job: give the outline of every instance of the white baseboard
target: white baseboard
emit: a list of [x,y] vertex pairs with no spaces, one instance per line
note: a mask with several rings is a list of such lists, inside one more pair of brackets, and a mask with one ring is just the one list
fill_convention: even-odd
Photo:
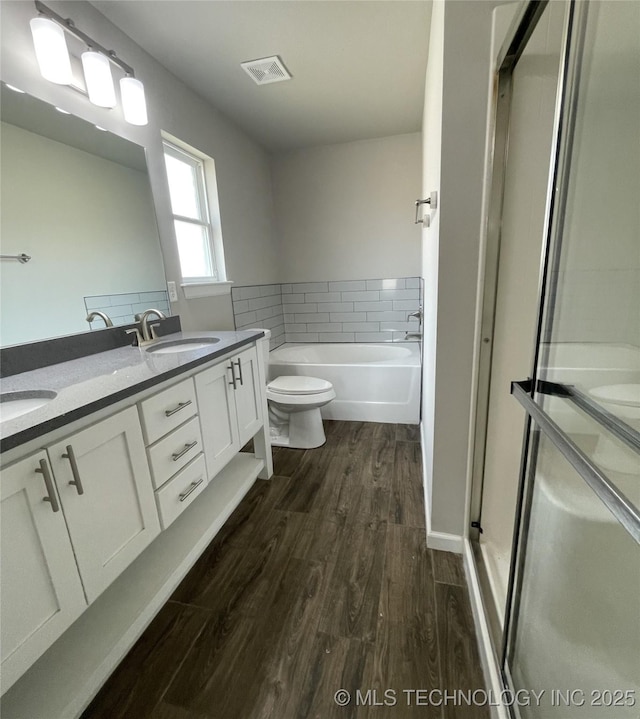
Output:
[[429,549],[440,550],[459,554],[463,553],[464,538],[458,535],[440,532],[431,531],[427,530],[427,546]]
[[[470,595],[471,604],[478,642],[478,647],[487,689],[492,691],[493,695],[498,697],[503,689],[501,680],[498,660],[494,653],[490,636],[490,631],[484,606],[477,572],[470,541],[466,538],[461,539],[464,568]],[[509,719],[509,713],[505,705],[496,706],[491,705],[491,719]]]
[[427,476],[428,476],[426,463],[425,440],[424,434],[425,430],[424,421],[420,426],[423,481],[426,527],[427,547],[431,549],[446,551],[458,554],[463,554],[463,536],[440,532],[432,531],[431,526],[431,516],[427,485]]

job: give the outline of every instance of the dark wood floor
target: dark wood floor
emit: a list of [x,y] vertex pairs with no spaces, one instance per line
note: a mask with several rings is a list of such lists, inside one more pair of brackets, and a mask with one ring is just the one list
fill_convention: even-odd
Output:
[[[425,699],[410,690],[484,688],[461,561],[456,555],[426,549],[420,449],[417,427],[353,422],[326,422],[327,442],[322,448],[305,451],[284,449],[274,450],[275,475],[271,481],[259,480],[171,598],[83,715],[85,719],[296,719],[436,717],[440,719],[486,719],[488,709],[450,704],[443,708],[415,704]],[[341,688],[352,695],[347,707],[337,706],[333,696]]]

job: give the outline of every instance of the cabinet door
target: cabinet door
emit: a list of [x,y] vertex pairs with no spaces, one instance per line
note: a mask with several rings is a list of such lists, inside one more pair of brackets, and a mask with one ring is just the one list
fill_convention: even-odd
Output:
[[237,355],[234,359],[237,382],[235,394],[238,420],[239,440],[241,448],[259,430],[263,423],[262,410],[261,388],[259,379],[257,351],[254,346]]
[[1,600],[1,643],[3,690],[7,690],[35,660],[65,631],[87,606],[67,529],[45,453],[41,452],[3,470],[0,490],[1,534],[0,588]]
[[235,397],[235,392],[233,388],[231,362],[227,361],[202,372],[195,377],[196,391],[208,477],[212,478],[233,458],[240,448]]
[[160,531],[153,490],[146,458],[146,454],[136,408],[132,407],[82,431],[48,449],[78,565],[88,600],[92,601],[144,550]]

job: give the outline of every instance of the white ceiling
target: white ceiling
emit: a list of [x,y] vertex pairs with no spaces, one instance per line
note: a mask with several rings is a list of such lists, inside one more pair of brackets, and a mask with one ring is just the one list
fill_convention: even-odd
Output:
[[[419,131],[421,126],[431,0],[92,0],[95,7],[176,76],[215,106],[269,150],[276,151]],[[240,62],[278,54],[294,77],[291,81],[257,86],[240,66]]]

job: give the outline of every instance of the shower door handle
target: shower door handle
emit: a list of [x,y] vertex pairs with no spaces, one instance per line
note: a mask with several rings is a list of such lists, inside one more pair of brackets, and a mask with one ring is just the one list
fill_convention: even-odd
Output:
[[515,381],[511,383],[511,394],[523,407],[531,419],[595,493],[611,513],[625,528],[637,543],[640,544],[640,511],[601,470],[593,461],[534,399],[532,395],[532,391],[553,390],[548,393],[571,398],[571,388],[561,385],[551,385],[551,383],[535,383],[531,379],[523,381]]

